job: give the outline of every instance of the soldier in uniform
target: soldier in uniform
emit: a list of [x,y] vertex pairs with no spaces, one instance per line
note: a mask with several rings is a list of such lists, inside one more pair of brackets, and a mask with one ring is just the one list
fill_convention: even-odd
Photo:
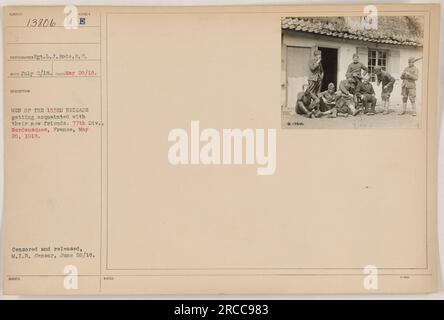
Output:
[[384,108],[383,114],[385,115],[389,113],[389,103],[390,97],[394,87],[395,79],[392,75],[382,69],[381,66],[375,66],[373,70],[377,77],[377,83],[379,86],[382,82],[382,88],[381,95],[383,110]]
[[313,98],[313,99],[317,99],[318,94],[320,93],[322,82],[323,76],[324,78],[324,73],[323,68],[321,62],[322,58],[321,51],[317,49],[314,53],[314,56],[309,63],[310,74],[308,78],[309,86],[308,84],[308,89]]
[[375,93],[374,89],[372,85],[369,81],[369,77],[367,76],[366,76],[361,83],[359,83],[356,89],[356,94],[361,100],[363,104],[364,108],[364,112],[368,115],[373,115],[376,113],[375,108],[376,103],[377,99],[375,97]]
[[298,93],[297,98],[295,109],[296,113],[311,118],[319,117],[321,114],[319,110],[319,98],[313,99],[310,90],[309,92],[309,87],[305,84],[302,91]]
[[346,96],[343,92],[339,90],[339,91],[336,92],[336,102],[335,107],[332,112],[331,117],[342,116],[347,118],[349,114],[353,115],[355,111],[354,107],[353,100]]
[[401,76],[402,81],[402,110],[401,115],[406,114],[407,102],[409,98],[412,106],[412,116],[416,116],[416,80],[418,80],[418,70],[416,66],[414,66],[416,59],[411,56],[408,60],[408,67],[405,68]]
[[339,92],[341,93],[339,97],[341,101],[340,105],[346,105],[350,111],[349,114],[356,115],[358,114],[360,110],[355,108],[356,104],[355,89],[356,89],[353,81],[352,80],[350,74],[346,79],[341,81],[339,85]]
[[323,112],[327,111],[333,108],[335,104],[336,97],[335,95],[336,89],[334,83],[329,83],[328,88],[326,91],[320,92],[318,96],[320,100],[320,111]]
[[328,88],[328,89],[322,92],[320,92],[318,96],[320,100],[320,103],[319,108],[321,112],[321,115],[331,115],[329,116],[335,119],[337,115],[336,102],[337,97],[334,83],[329,83]]
[[356,87],[361,81],[362,77],[363,76],[367,75],[368,71],[368,67],[363,64],[363,63],[359,61],[359,56],[356,52],[353,55],[353,60],[349,65],[347,69],[346,76],[347,77],[351,77]]

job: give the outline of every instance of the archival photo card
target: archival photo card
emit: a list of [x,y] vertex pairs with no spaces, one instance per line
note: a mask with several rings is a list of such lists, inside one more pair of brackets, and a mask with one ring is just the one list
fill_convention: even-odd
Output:
[[8,6],[3,11],[5,173],[3,258],[4,262],[3,283],[5,295],[239,294],[426,293],[438,291],[437,190],[439,87],[438,79],[440,7],[435,4],[338,5],[294,6],[123,7],[115,6]]

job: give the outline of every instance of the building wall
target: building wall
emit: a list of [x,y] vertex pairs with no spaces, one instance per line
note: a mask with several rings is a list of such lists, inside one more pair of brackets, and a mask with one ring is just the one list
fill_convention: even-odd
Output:
[[[329,47],[338,49],[338,83],[345,78],[345,73],[354,53],[358,52],[360,56],[360,61],[367,65],[368,63],[368,49],[383,50],[387,50],[388,54],[387,63],[387,69],[396,79],[394,90],[390,102],[393,108],[399,108],[401,104],[401,85],[402,81],[400,77],[405,67],[408,67],[408,58],[411,56],[417,58],[422,56],[422,48],[418,48],[402,46],[386,45],[321,36],[312,34],[290,32],[283,32],[282,43],[282,107],[292,111],[295,105],[297,92],[302,91],[302,85],[308,81],[308,62],[305,53],[303,57],[289,57],[288,54],[294,54],[298,52],[304,52],[302,48],[307,48],[304,50],[310,50],[311,54],[318,47]],[[288,72],[288,67],[296,62],[307,65],[307,70],[306,74],[295,77],[293,72]],[[420,78],[417,82],[417,99],[419,105],[421,100],[422,66],[422,60],[415,63],[419,71]],[[373,84],[377,97],[379,106],[380,100],[381,86],[377,86],[376,81]],[[292,48],[297,47],[301,50],[289,50],[288,47]]]

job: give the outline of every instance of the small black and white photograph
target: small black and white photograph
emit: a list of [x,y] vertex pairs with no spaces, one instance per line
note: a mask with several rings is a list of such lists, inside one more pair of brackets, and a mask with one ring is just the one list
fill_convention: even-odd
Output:
[[378,16],[370,19],[366,16],[342,16],[338,17],[281,17],[282,40],[281,61],[281,112],[282,128],[329,128],[419,128],[421,111],[423,60],[424,16]]

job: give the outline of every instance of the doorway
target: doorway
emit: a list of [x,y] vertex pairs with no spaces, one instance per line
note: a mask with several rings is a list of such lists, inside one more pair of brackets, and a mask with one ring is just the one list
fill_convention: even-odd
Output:
[[334,48],[318,47],[322,54],[322,65],[324,72],[324,77],[322,82],[321,91],[327,90],[329,83],[334,83],[336,91],[338,89],[337,84],[338,60],[338,49]]

